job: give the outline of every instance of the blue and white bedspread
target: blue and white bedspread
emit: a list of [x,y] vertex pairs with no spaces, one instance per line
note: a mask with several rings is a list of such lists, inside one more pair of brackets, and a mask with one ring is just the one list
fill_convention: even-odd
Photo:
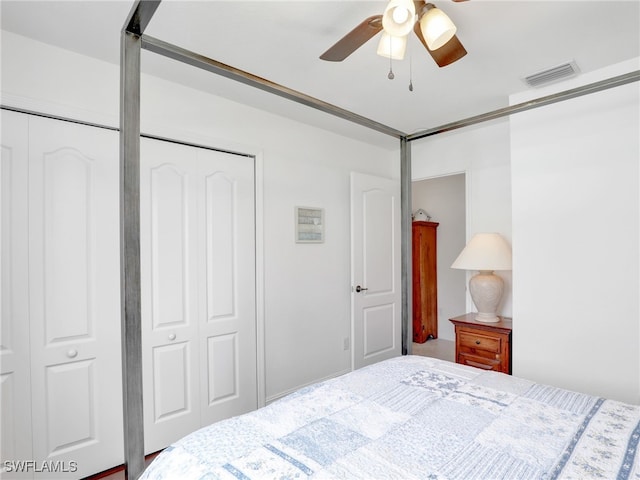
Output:
[[303,389],[254,412],[208,426],[182,439],[162,452],[143,474],[142,479],[302,479],[308,477],[319,479],[555,479],[640,479],[640,407],[564,390],[505,375],[425,357],[405,356],[379,363]]

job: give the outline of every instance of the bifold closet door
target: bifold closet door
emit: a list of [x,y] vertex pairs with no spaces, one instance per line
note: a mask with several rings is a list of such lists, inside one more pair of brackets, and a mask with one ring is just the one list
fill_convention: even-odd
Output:
[[147,453],[162,449],[177,439],[214,420],[256,408],[255,257],[253,159],[156,140],[141,139],[141,244],[145,449]]
[[0,338],[0,455],[2,478],[12,478],[12,465],[4,462],[33,458],[31,437],[31,402],[29,328],[28,263],[28,122],[27,116],[2,110],[2,132],[1,139],[2,149],[0,175],[0,198],[1,212],[0,251],[1,274],[0,303],[1,307]]
[[65,478],[79,478],[122,463],[123,451],[120,336],[118,138],[115,132],[86,126],[36,117],[29,117],[29,284],[33,443],[34,459],[64,462],[66,470],[76,470],[60,474]]
[[200,348],[201,422],[203,426],[224,418],[254,410],[257,406],[255,261],[255,231],[254,158],[200,149],[197,152],[199,212],[199,289],[200,307],[199,324]]

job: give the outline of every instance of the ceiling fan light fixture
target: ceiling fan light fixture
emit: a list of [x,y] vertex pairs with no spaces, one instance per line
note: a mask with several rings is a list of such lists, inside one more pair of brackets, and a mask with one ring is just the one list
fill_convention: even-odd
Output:
[[383,31],[377,50],[377,54],[383,57],[395,60],[403,60],[406,51],[407,41],[407,36],[398,37],[390,35],[385,31]]
[[382,19],[383,30],[390,35],[396,37],[402,37],[406,35],[412,30],[415,23],[415,5],[413,0],[390,0],[384,12]]
[[426,4],[427,10],[421,17],[419,22],[422,33],[429,49],[434,51],[446,44],[455,34],[457,30],[456,26],[446,14],[431,3]]

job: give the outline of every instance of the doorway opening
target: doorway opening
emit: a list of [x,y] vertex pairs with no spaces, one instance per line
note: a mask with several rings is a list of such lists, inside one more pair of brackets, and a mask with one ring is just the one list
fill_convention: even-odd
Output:
[[431,356],[455,362],[455,336],[454,327],[448,319],[466,312],[466,272],[449,268],[466,244],[466,174],[457,174],[412,181],[412,213],[421,209],[426,212],[432,222],[438,222],[436,242],[437,302],[437,336],[422,343],[413,343],[412,354]]

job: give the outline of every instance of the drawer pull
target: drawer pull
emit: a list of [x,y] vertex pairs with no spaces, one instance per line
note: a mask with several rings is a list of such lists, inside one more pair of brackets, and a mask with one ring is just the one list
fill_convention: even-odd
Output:
[[481,341],[480,340],[476,340],[475,343],[476,345],[480,345],[481,343]]
[[70,358],[74,358],[78,355],[78,351],[74,349],[71,349],[67,351],[67,357]]

